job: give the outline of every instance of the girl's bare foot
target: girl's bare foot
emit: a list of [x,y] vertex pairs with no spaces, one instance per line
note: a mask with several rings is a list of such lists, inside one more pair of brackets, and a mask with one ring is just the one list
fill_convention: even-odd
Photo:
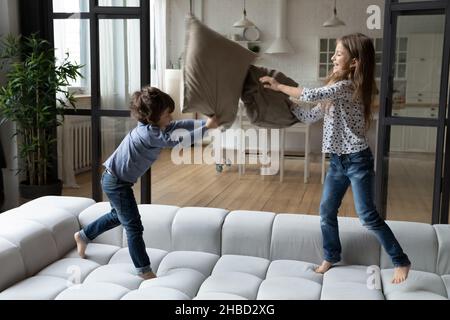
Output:
[[329,270],[332,266],[332,263],[328,262],[329,261],[324,260],[321,265],[316,268],[315,271],[317,273],[322,273],[322,274]]
[[140,275],[144,280],[148,280],[151,279],[156,278],[156,275],[152,272],[151,271]]
[[391,282],[395,284],[398,284],[406,280],[408,275],[408,273],[411,267],[411,265],[407,265],[409,266],[403,266],[394,268],[394,274]]
[[86,257],[85,254],[85,253],[87,245],[81,237],[79,232],[77,232],[74,234],[74,238],[75,240],[77,245],[77,249],[78,253],[83,260]]

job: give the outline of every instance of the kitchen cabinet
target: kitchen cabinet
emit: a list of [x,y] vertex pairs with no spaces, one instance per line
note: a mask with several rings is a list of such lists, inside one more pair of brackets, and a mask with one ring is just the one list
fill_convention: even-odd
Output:
[[[391,126],[391,138],[390,151],[408,152],[421,152],[434,153],[436,146],[436,135],[437,133],[436,128],[413,126]],[[398,110],[393,110],[393,116],[397,116],[425,118],[437,118],[437,107],[424,105],[426,106],[413,106]]]
[[412,34],[408,36],[408,50],[407,73],[406,77],[407,81],[406,90],[406,103],[433,104],[438,103],[443,49],[443,34],[424,33],[426,34]]

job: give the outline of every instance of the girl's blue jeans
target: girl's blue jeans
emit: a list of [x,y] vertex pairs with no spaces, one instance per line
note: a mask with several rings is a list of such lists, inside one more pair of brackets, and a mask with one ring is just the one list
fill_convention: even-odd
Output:
[[129,251],[131,258],[136,269],[137,274],[143,274],[152,271],[143,238],[143,227],[137,205],[132,188],[133,184],[128,182],[122,181],[106,171],[102,175],[101,181],[103,190],[109,198],[111,206],[111,211],[84,227],[80,232],[81,238],[87,243],[94,239],[101,234],[117,226],[122,225],[126,232]]
[[320,207],[320,222],[323,239],[324,259],[331,263],[336,263],[340,261],[341,257],[341,246],[339,236],[337,215],[340,206],[347,189],[351,184],[354,200],[355,208],[360,220],[364,226],[373,232],[393,262],[394,266],[404,266],[411,265],[408,257],[403,251],[390,228],[380,216],[376,209],[374,199],[374,160],[370,147],[362,151],[354,153],[340,155],[334,154],[330,154],[330,166],[328,170],[324,184]]

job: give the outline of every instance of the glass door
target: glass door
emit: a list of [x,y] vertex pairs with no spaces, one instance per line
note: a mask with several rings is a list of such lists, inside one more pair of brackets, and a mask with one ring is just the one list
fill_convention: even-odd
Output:
[[[133,92],[150,83],[150,16],[149,1],[145,0],[52,0],[54,43],[57,53],[63,57],[67,51],[73,59],[84,65],[82,78],[76,83],[71,84],[71,88],[76,94],[77,110],[67,110],[64,125],[59,135],[60,172],[68,187],[81,188],[75,194],[90,197],[97,201],[103,200],[100,180],[104,162],[115,149],[125,136],[136,124],[130,117],[128,106],[129,99]],[[150,169],[134,187],[142,192],[137,197],[137,202],[150,203]],[[66,189],[64,195],[72,195],[70,189]]]
[[404,220],[431,223],[440,223],[448,214],[448,208],[443,215],[443,192],[444,137],[446,130],[449,55],[449,5],[447,1],[409,2],[393,0],[387,0],[385,16],[383,68],[381,83],[381,93],[376,185],[378,210],[388,220]]

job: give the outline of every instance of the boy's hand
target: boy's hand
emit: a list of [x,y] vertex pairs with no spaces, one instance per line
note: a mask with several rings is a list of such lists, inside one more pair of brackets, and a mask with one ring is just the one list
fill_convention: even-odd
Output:
[[264,88],[268,88],[275,91],[280,91],[279,87],[280,85],[280,83],[272,77],[266,76],[259,78],[259,81],[264,84]]
[[219,122],[217,117],[215,116],[214,116],[210,118],[209,117],[206,123],[206,127],[209,129],[214,129],[218,127],[219,126]]

